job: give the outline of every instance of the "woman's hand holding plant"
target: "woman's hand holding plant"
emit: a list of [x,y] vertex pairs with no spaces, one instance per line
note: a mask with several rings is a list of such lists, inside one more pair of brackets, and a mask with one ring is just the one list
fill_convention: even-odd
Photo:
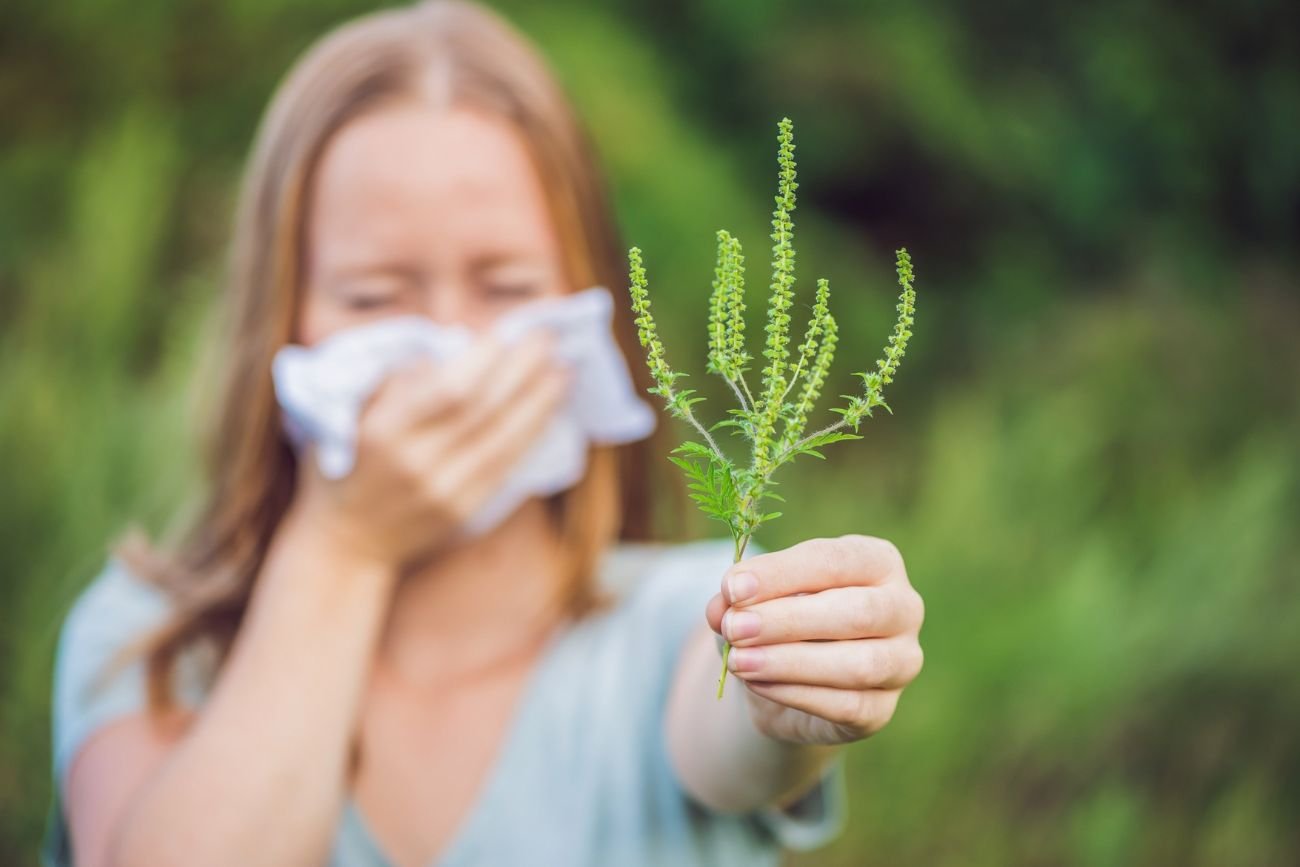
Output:
[[847,743],[870,736],[890,721],[903,688],[920,672],[923,657],[918,638],[924,611],[922,599],[910,584],[899,551],[886,540],[857,535],[809,540],[786,549],[760,554],[737,563],[724,576],[721,589],[709,602],[705,613],[711,628],[731,642],[728,669],[745,682],[752,717],[759,731],[785,742],[824,745]]

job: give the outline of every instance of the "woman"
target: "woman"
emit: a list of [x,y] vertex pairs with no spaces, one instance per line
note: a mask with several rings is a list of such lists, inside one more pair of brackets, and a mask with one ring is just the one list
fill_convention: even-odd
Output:
[[[385,380],[361,412],[353,472],[330,480],[286,442],[269,369],[285,344],[315,345],[345,328],[410,313],[483,331],[509,309],[591,285],[622,286],[619,247],[595,162],[568,104],[534,51],[497,16],[467,2],[435,2],[374,15],[344,26],[310,50],[280,88],[260,129],[237,216],[224,369],[209,457],[210,492],[189,533],[168,552],[126,544],[82,596],[62,629],[55,694],[55,769],[59,794],[46,855],[50,863],[105,864],[774,864],[781,845],[817,846],[840,828],[842,746],[879,730],[920,666],[921,605],[891,544],[862,536],[814,540],[730,565],[730,543],[650,544],[646,467],[660,465],[658,444],[591,448],[586,475],[568,491],[528,500],[488,533],[468,539],[456,531],[492,494],[566,395],[566,376],[541,337],[508,347],[484,338],[453,366],[409,365]],[[716,702],[717,633],[734,642],[729,665],[744,685]],[[642,388],[645,384],[624,302],[614,328]]]

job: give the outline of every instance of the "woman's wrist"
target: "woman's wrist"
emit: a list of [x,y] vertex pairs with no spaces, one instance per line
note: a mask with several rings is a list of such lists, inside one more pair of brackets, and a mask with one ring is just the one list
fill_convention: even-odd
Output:
[[400,570],[398,564],[381,552],[379,545],[356,537],[356,531],[349,529],[322,508],[295,501],[286,515],[276,541],[276,546],[293,550],[293,558],[316,564],[320,571],[336,576],[347,582],[364,582],[390,590],[396,582]]

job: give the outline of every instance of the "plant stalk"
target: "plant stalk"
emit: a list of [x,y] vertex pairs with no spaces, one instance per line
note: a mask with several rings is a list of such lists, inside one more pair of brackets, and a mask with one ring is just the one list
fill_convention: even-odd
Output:
[[[722,668],[718,683],[718,688],[716,697],[720,700],[723,696],[723,692],[728,671],[727,664],[731,646],[724,636],[724,641],[722,653]],[[752,534],[746,534],[735,538],[735,551],[733,561],[733,565],[743,559],[745,550]]]

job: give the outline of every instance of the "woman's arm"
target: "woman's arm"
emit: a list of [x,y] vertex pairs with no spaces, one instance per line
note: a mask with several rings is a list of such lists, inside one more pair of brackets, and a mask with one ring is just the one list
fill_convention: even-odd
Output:
[[783,805],[806,793],[843,746],[802,744],[778,740],[761,733],[751,719],[750,702],[767,700],[748,696],[740,683],[724,692],[722,700],[715,699],[719,657],[715,634],[704,624],[690,632],[674,677],[666,721],[670,756],[678,778],[695,799],[719,812],[743,812],[771,805]]
[[[831,539],[817,539],[741,561],[726,572],[721,592],[710,599],[705,614],[713,633],[703,626],[691,633],[676,670],[665,721],[670,758],[682,785],[701,803],[726,813],[789,803],[808,790],[843,745],[869,736],[890,721],[901,691],[920,671],[922,657],[918,637],[923,615],[921,599],[909,583],[897,548],[883,540],[854,535]],[[718,652],[713,632],[725,635],[733,645],[728,664],[740,683],[715,699]]]
[[370,660],[394,578],[392,568],[348,555],[301,515],[291,514],[277,535],[257,584],[245,621],[202,712],[183,732],[176,724],[160,730],[142,715],[105,729],[88,742],[70,768],[67,783],[67,806],[78,864],[285,865],[323,862],[345,789],[348,749]]
[[234,644],[201,711],[189,726],[156,726],[143,715],[108,727],[93,736],[72,763],[64,790],[78,865],[317,865],[326,858],[346,786],[350,743],[394,584],[405,567],[426,558],[492,495],[566,394],[568,376],[550,361],[550,337],[540,333],[508,348],[495,341],[480,341],[455,368],[413,364],[387,378],[359,419],[357,467],[344,480],[325,481],[310,458],[302,461],[293,507],[278,528]]

